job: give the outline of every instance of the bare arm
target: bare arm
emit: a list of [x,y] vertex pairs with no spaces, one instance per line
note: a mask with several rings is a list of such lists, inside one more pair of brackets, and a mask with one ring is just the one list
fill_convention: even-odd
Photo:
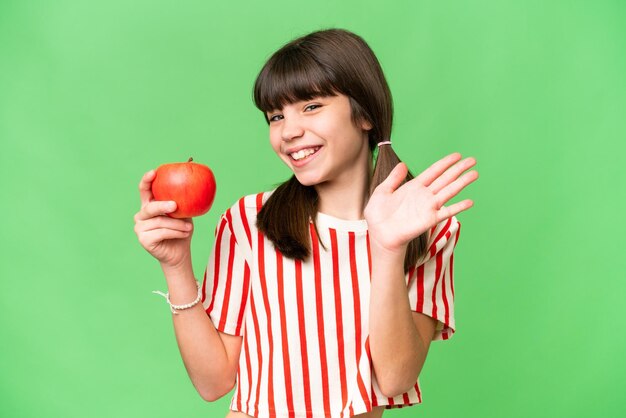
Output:
[[385,396],[393,397],[406,392],[414,385],[424,365],[435,328],[436,320],[425,315],[411,311],[408,297],[403,268],[404,251],[394,254],[387,252],[372,241],[371,247],[372,255],[372,272],[370,306],[370,348],[374,372],[381,390]]
[[[203,399],[210,401],[217,400],[229,392],[235,385],[237,367],[242,341],[242,337],[222,333],[217,330],[200,303],[192,308],[180,311],[176,315],[172,315],[175,334],[180,352],[188,374],[194,386]],[[197,290],[190,263],[178,268],[162,266],[168,285],[170,299],[173,304],[181,304],[188,303],[196,298]]]
[[[193,229],[192,219],[170,219],[165,213],[173,212],[176,206],[174,202],[155,201],[151,192],[151,184],[154,178],[154,170],[144,174],[139,186],[142,208],[135,216],[135,231],[142,246],[159,261],[166,278],[170,299],[173,304],[186,304],[196,299],[197,287],[192,267],[190,246]],[[242,338],[218,332],[200,303],[192,308],[179,311],[173,318],[174,329],[179,349],[185,366],[193,384],[204,400],[213,401],[227,394],[234,387],[238,360],[241,347]]]
[[364,211],[370,235],[372,262],[372,272],[370,304],[370,347],[374,371],[381,389],[386,396],[393,396],[403,393],[415,383],[424,363],[435,330],[436,320],[411,311],[404,276],[404,259],[408,243],[442,221],[472,207],[473,201],[467,199],[448,206],[443,206],[464,188],[478,178],[477,171],[463,172],[476,164],[475,159],[471,157],[459,162],[461,154],[453,153],[436,162],[418,176],[403,184],[409,170],[404,163],[400,163],[392,170],[387,179],[378,186],[372,194]]

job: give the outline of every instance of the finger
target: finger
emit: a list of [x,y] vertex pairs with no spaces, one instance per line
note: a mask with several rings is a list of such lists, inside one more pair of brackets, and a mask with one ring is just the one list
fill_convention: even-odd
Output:
[[468,199],[461,201],[446,207],[442,207],[437,213],[438,223],[444,220],[456,215],[461,212],[471,208],[474,204],[473,200]]
[[452,165],[461,159],[461,153],[456,152],[441,159],[432,165],[417,176],[418,181],[425,186],[428,186],[443,173]]
[[155,201],[153,200],[142,207],[141,211],[135,216],[135,221],[144,221],[151,218],[173,212],[176,210],[176,202],[172,201]]
[[145,232],[157,229],[164,228],[176,230],[181,231],[191,231],[193,227],[192,223],[184,221],[185,220],[171,218],[167,216],[157,216],[138,223],[136,227],[136,232]]
[[451,199],[455,196],[468,185],[474,181],[479,178],[478,172],[474,170],[466,173],[462,176],[436,194],[436,199],[439,206],[443,206]]
[[396,190],[402,183],[406,177],[408,172],[408,168],[405,163],[400,162],[394,167],[387,177],[378,187],[387,192],[390,193]]
[[148,203],[153,199],[153,195],[151,189],[152,182],[154,179],[155,174],[155,170],[151,170],[144,174],[139,184],[139,187],[141,203],[142,207]]
[[186,232],[173,230],[165,228],[160,229],[156,229],[148,232],[142,235],[140,242],[145,248],[149,248],[153,247],[157,244],[165,240],[176,239],[181,239],[188,238],[191,232]]
[[460,176],[463,172],[472,167],[476,164],[476,160],[472,157],[468,157],[453,166],[431,183],[429,187],[432,193],[436,194],[442,189]]

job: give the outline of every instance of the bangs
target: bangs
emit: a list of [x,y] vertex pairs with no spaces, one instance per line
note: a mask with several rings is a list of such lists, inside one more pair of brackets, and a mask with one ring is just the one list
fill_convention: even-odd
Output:
[[281,109],[284,105],[312,99],[313,97],[338,95],[339,90],[336,86],[336,80],[330,70],[325,70],[321,64],[312,56],[296,45],[288,45],[287,47],[278,51],[266,64],[261,71],[255,83],[254,92],[254,98],[256,107],[263,112]]

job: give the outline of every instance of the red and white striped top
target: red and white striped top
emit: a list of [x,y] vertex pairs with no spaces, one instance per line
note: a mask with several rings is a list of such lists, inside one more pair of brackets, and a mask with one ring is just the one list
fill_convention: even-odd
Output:
[[[311,222],[312,254],[306,262],[285,258],[255,227],[257,213],[271,192],[245,196],[224,213],[216,229],[216,240],[204,277],[202,303],[218,331],[243,337],[236,386],[230,408],[257,417],[346,417],[370,411],[375,406],[394,407],[421,403],[421,394],[418,382],[408,392],[393,398],[384,397],[372,372],[368,335],[371,258],[366,220],[347,221],[319,213],[316,220],[319,237],[326,250],[319,243]],[[407,289],[412,309],[439,320],[434,340],[447,340],[454,332],[453,250],[459,237],[460,225],[455,216],[435,226],[431,231],[429,251],[407,275]]]

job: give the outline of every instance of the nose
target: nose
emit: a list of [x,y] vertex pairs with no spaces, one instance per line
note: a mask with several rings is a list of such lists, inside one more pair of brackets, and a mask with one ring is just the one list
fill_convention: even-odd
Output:
[[304,130],[300,122],[298,117],[294,115],[289,117],[284,117],[283,121],[282,126],[281,136],[284,141],[290,141],[300,137],[304,135]]

